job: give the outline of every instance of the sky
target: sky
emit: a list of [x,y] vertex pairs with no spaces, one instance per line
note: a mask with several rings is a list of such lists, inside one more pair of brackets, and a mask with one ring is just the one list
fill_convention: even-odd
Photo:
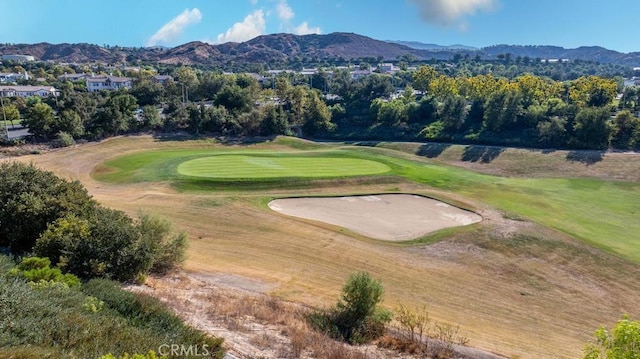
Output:
[[500,44],[521,45],[553,45],[571,48],[582,46],[600,46],[623,52],[640,51],[640,43],[635,40],[635,35],[640,32],[640,23],[637,19],[640,9],[640,0],[345,0],[58,0],[0,0],[0,43],[84,43],[140,47],[145,46],[175,46],[192,41],[202,41],[214,44],[231,41],[242,42],[263,34],[279,33],[310,34],[314,33],[351,32],[382,40],[400,40],[447,45],[459,44],[480,47]]

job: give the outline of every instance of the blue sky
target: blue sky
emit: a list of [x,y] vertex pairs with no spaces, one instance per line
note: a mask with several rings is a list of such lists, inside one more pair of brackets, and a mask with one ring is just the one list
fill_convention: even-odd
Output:
[[458,44],[480,47],[499,44],[534,45],[556,45],[572,48],[584,45],[597,45],[624,52],[640,51],[640,43],[634,40],[640,28],[637,16],[640,12],[640,1],[632,0],[438,0],[159,0],[0,0],[0,43],[84,42],[102,45],[141,46],[157,45],[172,46],[195,40],[216,43],[231,41],[244,41],[261,34],[284,32],[303,34],[310,33],[352,32],[383,40],[408,40],[445,45]]

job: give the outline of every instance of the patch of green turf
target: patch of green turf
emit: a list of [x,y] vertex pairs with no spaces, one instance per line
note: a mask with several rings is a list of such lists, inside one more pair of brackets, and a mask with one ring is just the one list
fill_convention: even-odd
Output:
[[189,160],[178,165],[177,172],[182,175],[196,177],[232,179],[237,178],[253,179],[268,178],[292,178],[296,177],[313,178],[324,178],[368,175],[385,173],[390,171],[389,167],[381,163],[368,160],[353,158],[319,157],[281,157],[246,155],[218,155]]

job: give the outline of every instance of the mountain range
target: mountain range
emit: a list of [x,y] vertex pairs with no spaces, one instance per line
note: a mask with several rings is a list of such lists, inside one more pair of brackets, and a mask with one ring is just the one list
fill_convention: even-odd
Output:
[[137,48],[113,46],[100,46],[93,44],[51,44],[47,43],[29,44],[0,44],[0,54],[17,54],[32,55],[40,60],[73,63],[98,62],[108,63],[141,61],[171,64],[222,66],[233,64],[292,62],[307,63],[325,60],[334,61],[356,61],[366,58],[377,61],[397,61],[401,58],[449,60],[456,54],[467,55],[487,60],[497,59],[499,55],[510,54],[512,58],[527,56],[532,59],[557,59],[582,60],[633,66],[640,66],[640,52],[623,53],[596,46],[585,46],[574,49],[552,46],[497,45],[478,49],[462,45],[444,46],[417,42],[397,41],[382,41],[351,33],[334,33],[323,35],[277,34],[263,35],[242,43],[227,43],[214,45],[202,42],[191,42],[172,48],[155,47],[151,48]]

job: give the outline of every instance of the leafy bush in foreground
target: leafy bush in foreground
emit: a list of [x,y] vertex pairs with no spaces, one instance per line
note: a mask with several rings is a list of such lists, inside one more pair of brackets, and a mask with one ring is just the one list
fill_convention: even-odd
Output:
[[377,338],[384,333],[385,326],[391,319],[391,313],[378,307],[381,301],[384,290],[379,280],[373,280],[367,272],[358,272],[352,274],[343,288],[342,298],[333,308],[323,311],[318,311],[310,315],[309,320],[312,327],[324,332],[337,339],[356,344],[364,343]]
[[610,331],[602,327],[595,332],[595,340],[587,345],[585,349],[585,359],[627,359],[640,358],[640,321],[632,321],[626,315],[623,319],[619,320],[614,328]]
[[69,182],[32,166],[17,163],[9,164],[0,164],[0,203],[4,204],[0,209],[0,246],[8,246],[12,253],[18,255],[32,251],[40,257],[46,257],[63,271],[72,273],[84,278],[102,277],[125,281],[132,280],[152,270],[162,272],[169,270],[182,261],[187,242],[184,234],[173,234],[171,222],[143,213],[136,222],[123,212],[103,207],[93,200],[78,182]]

